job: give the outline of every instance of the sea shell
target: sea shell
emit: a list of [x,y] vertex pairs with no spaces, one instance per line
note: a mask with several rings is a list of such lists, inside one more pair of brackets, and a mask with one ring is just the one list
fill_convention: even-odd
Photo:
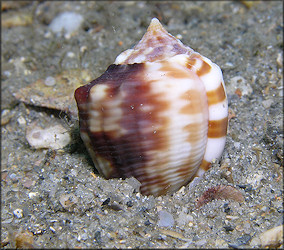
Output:
[[219,67],[208,59],[183,44],[165,30],[157,19],[153,18],[145,34],[141,40],[134,48],[122,52],[116,59],[114,64],[110,65],[104,74],[90,83],[77,89],[75,95],[79,112],[81,136],[87,148],[98,171],[107,178],[118,177],[124,178],[133,176],[141,182],[141,192],[146,195],[151,194],[155,196],[178,190],[181,186],[187,184],[193,177],[202,175],[209,167],[212,160],[220,157],[224,148],[228,119],[228,107],[222,73]]

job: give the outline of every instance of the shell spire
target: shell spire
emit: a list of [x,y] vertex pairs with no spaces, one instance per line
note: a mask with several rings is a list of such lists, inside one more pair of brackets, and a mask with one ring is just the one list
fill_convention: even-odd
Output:
[[147,30],[147,31],[139,42],[133,49],[129,49],[121,53],[115,60],[115,64],[128,64],[148,62],[152,62],[160,60],[164,60],[167,58],[172,57],[179,54],[190,54],[194,51],[190,48],[182,44],[182,42],[167,32],[163,27],[157,18],[153,18]]
[[166,33],[168,33],[163,27],[157,18],[152,18],[152,19],[147,30],[147,32],[157,30],[162,30]]

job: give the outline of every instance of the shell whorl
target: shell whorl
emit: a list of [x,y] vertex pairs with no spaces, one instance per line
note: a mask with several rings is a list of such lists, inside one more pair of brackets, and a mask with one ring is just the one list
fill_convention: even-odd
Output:
[[208,59],[202,56],[183,44],[164,29],[158,20],[154,18],[142,39],[134,48],[122,52],[116,59],[114,64],[109,66],[104,74],[90,83],[77,89],[75,95],[79,111],[81,136],[91,156],[96,167],[106,178],[135,176],[141,183],[141,192],[147,195],[152,194],[156,196],[174,191],[191,180],[193,176],[200,175],[209,168],[211,161],[221,156],[224,147],[227,127],[228,108],[224,84],[220,68]]

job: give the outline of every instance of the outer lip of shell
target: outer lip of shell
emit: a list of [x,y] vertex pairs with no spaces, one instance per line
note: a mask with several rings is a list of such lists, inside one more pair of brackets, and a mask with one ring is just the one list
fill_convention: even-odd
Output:
[[[159,195],[174,191],[188,182],[194,176],[201,176],[209,167],[211,161],[220,156],[224,148],[227,125],[228,106],[221,69],[208,59],[195,52],[190,48],[184,45],[165,30],[155,17],[142,39],[134,48],[123,52],[116,58],[115,65],[110,66],[104,74],[90,83],[77,89],[75,95],[79,111],[81,136],[91,156],[96,167],[106,178],[135,176],[142,183],[141,190],[143,194]],[[203,121],[204,127],[199,125],[199,132],[195,131],[190,137],[184,131],[176,132],[181,123],[174,120],[185,122],[177,117],[183,105],[182,103],[179,110],[180,97],[179,88],[183,87],[183,81],[193,80],[203,88],[203,94],[192,94],[193,89],[187,93],[183,93],[189,106],[183,109],[190,113],[195,106],[191,106],[193,101],[192,97],[199,97],[199,105],[204,102],[202,110],[197,111],[205,114]],[[192,143],[190,147],[182,146],[182,142],[175,138],[186,138],[198,141],[196,149],[192,151],[194,160],[186,163],[181,163],[182,159],[186,158],[181,151],[187,153],[194,148]],[[175,159],[175,164],[170,162],[170,158]],[[177,151],[170,151],[176,147],[172,145],[177,145]],[[171,109],[170,105],[176,105],[175,109]],[[200,157],[196,158],[198,148]],[[191,125],[185,125],[192,131]],[[165,75],[168,80],[162,79]],[[174,94],[179,93],[175,99]],[[170,87],[173,82],[175,87]],[[171,132],[175,136],[170,136]]]

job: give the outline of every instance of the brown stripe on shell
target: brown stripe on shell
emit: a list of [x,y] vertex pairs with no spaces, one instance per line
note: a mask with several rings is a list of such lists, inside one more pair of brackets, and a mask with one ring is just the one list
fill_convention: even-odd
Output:
[[195,58],[190,58],[192,57],[188,58],[186,66],[188,69],[192,69],[196,63],[197,59]]
[[[183,129],[188,136],[186,141],[190,143],[191,147],[190,156],[187,160],[186,164],[180,166],[176,171],[181,178],[181,185],[186,185],[189,181],[188,177],[194,175],[197,171],[202,160],[206,144],[206,141],[204,141],[203,145],[201,144],[204,134],[207,134],[208,127],[203,124],[197,123],[191,123],[185,126]],[[180,109],[179,113],[186,115],[192,115],[201,114],[208,111],[208,106],[202,106],[199,98],[206,99],[206,94],[194,89],[190,89],[180,96],[180,99],[186,100],[188,103],[184,107]],[[200,157],[196,157],[198,154]],[[203,103],[207,103],[206,101]]]
[[199,133],[201,126],[201,124],[197,123],[191,123],[184,127],[184,129],[189,135],[188,139],[186,140],[189,142],[193,144],[194,144],[200,141],[200,131]]
[[[194,68],[194,70],[199,77],[200,77],[209,73],[211,69],[211,67],[207,62],[202,59],[201,59],[199,55],[196,54],[195,57],[192,58],[192,57],[187,60],[187,68],[190,69]],[[201,62],[201,67],[197,68],[194,67],[196,64],[197,63],[197,58],[199,58],[202,60],[198,60],[199,61]]]
[[162,66],[159,70],[162,71],[166,72],[166,75],[175,79],[189,79],[190,74],[189,74],[183,70],[177,67],[173,67],[171,64],[167,63],[165,63],[161,62]]
[[220,83],[219,87],[216,89],[209,91],[207,91],[208,104],[211,105],[218,104],[216,103],[223,102],[226,98],[225,90],[222,83]]
[[200,173],[200,169],[202,169],[201,173],[202,172],[204,171],[205,172],[210,168],[211,164],[211,163],[203,159],[199,166],[199,167],[192,176],[190,180],[186,183],[188,183],[194,179],[195,177],[199,177],[203,175],[201,174]]
[[225,118],[218,120],[209,120],[208,129],[208,138],[217,138],[226,136],[228,121],[228,117],[225,117]]
[[211,163],[203,159],[200,165],[200,168],[204,170],[205,171],[207,171],[210,167]]
[[189,136],[188,137],[187,141],[189,141],[192,147],[191,153],[191,157],[188,160],[186,165],[182,166],[179,167],[178,171],[179,175],[185,179],[184,176],[190,176],[194,174],[198,169],[199,167],[194,169],[190,166],[199,166],[201,162],[201,160],[194,159],[194,158],[197,154],[201,154],[204,150],[206,148],[202,148],[199,144],[202,138],[202,132],[201,134],[200,130],[202,127],[202,125],[198,123],[194,123],[196,124],[190,124],[185,127],[184,130],[186,130]]

